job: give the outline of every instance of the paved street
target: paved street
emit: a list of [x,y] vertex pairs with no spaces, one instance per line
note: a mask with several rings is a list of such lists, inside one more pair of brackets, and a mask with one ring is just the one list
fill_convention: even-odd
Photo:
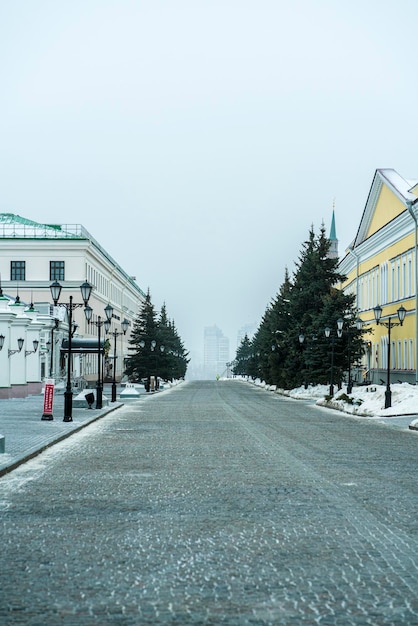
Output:
[[418,624],[418,549],[417,498],[418,433],[350,417],[303,402],[290,400],[238,381],[193,382],[126,404],[0,478],[1,544],[0,562],[0,621],[1,625],[66,626],[161,624],[293,625],[306,624],[343,625],[409,625]]
[[64,395],[56,394],[54,401],[53,421],[45,421],[41,419],[43,412],[43,395],[37,395],[0,401],[0,433],[5,439],[5,452],[0,455],[0,476],[9,471],[59,440],[64,438],[85,427],[95,420],[120,407],[122,402],[109,403],[102,408],[89,410],[86,405],[82,408],[74,406],[72,412],[73,422],[64,422]]

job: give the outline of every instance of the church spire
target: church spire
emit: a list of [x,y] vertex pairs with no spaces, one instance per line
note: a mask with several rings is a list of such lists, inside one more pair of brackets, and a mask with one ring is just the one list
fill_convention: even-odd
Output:
[[328,256],[331,258],[338,258],[338,240],[336,235],[335,212],[335,199],[333,202],[333,207],[331,225],[329,237],[330,245]]

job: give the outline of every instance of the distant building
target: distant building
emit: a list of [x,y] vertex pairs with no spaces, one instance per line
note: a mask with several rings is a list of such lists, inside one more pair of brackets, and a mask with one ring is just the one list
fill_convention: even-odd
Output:
[[213,379],[224,374],[227,368],[227,364],[230,358],[229,353],[229,339],[223,335],[222,332],[216,325],[209,327],[205,327],[204,332],[204,378],[209,379]]
[[237,337],[237,347],[238,347],[247,335],[250,341],[253,337],[257,329],[257,325],[254,323],[250,323],[243,326],[238,330]]

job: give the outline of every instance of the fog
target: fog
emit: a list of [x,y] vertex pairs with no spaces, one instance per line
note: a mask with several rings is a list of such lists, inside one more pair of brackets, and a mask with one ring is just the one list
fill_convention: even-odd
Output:
[[149,288],[157,310],[164,303],[196,365],[202,357],[204,327],[216,324],[230,340],[233,357],[239,327],[258,322],[283,281],[286,266],[291,273],[312,224],[317,232],[323,221],[328,232],[334,203],[340,255],[355,236],[376,168],[392,167],[406,178],[417,178],[416,54],[413,31],[418,12],[415,1],[354,0],[346,4],[337,0],[219,0],[70,0],[18,0],[0,3],[0,65],[2,93],[0,100],[0,212],[11,212],[42,223],[81,223],[145,291]]

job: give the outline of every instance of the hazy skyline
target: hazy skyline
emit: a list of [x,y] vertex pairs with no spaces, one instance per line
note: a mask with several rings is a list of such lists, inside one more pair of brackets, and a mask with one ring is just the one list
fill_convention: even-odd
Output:
[[376,168],[392,167],[406,178],[418,179],[416,150],[416,50],[410,30],[418,14],[415,1],[360,0],[314,0],[200,1],[54,0],[0,2],[0,67],[2,91],[0,102],[0,209],[43,223],[82,223],[145,292],[149,288],[157,310],[165,303],[189,351],[203,353],[203,328],[216,324],[229,339],[233,354],[238,330],[246,324],[258,322],[283,281],[286,265],[291,273],[312,224],[317,232],[324,221],[328,233],[334,200],[340,256],[355,235]]

